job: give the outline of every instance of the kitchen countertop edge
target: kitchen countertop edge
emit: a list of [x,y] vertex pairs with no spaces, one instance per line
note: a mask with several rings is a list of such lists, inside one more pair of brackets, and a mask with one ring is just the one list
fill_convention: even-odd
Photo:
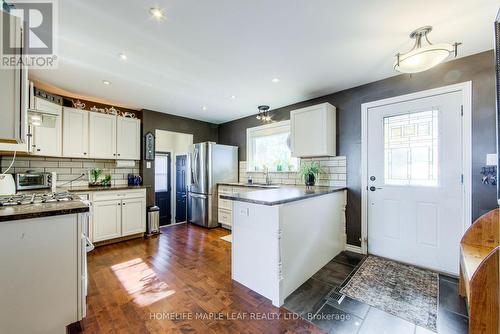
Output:
[[[90,208],[85,203],[80,201],[65,203],[51,203],[51,207],[47,207],[43,208],[42,206],[38,209],[33,210],[33,206],[38,206],[38,204],[29,205],[32,208],[28,208],[28,205],[22,206],[15,206],[3,208],[0,209],[0,222],[40,218],[54,216],[73,214],[89,212]],[[2,210],[8,210],[10,209],[14,210],[14,213],[2,213]],[[27,211],[22,213],[22,210]]]
[[[284,204],[305,199],[326,195],[339,191],[343,191],[347,189],[347,187],[333,187],[321,186],[313,188],[314,192],[309,192],[309,194],[305,188],[294,187],[288,186],[284,186],[277,188],[265,189],[258,191],[248,193],[231,195],[220,195],[220,198],[230,200],[262,205],[272,206]],[[295,197],[288,197],[280,199],[272,200],[263,200],[256,198],[259,192],[278,192],[278,194],[280,190],[288,190],[292,189],[303,192],[297,194]],[[275,197],[279,197],[279,194],[278,195]]]

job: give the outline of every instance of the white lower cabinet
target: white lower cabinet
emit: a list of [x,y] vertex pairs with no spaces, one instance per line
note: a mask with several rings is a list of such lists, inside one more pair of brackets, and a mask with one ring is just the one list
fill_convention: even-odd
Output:
[[140,233],[145,231],[145,199],[137,198],[139,199],[130,199],[122,200],[122,236],[130,235]]
[[144,188],[139,190],[121,191],[108,191],[96,192],[92,194],[93,215],[92,224],[92,241],[95,242],[103,241],[130,235],[142,233],[146,232],[146,192]]
[[102,241],[111,239],[116,238],[121,236],[121,200],[109,200],[111,201],[94,202],[93,206],[94,208],[94,217],[93,222],[94,226],[93,231],[94,234],[93,241]]
[[222,224],[222,227],[230,229],[232,225],[233,215],[232,211],[233,201],[221,198],[220,196],[225,195],[232,195],[233,193],[252,192],[250,191],[262,190],[262,188],[254,187],[236,186],[222,185],[218,185],[218,220],[219,224]]

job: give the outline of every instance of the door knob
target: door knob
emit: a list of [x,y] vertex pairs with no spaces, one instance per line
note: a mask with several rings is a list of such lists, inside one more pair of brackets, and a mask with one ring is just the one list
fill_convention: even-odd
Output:
[[376,189],[381,189],[383,188],[374,187],[376,186],[372,186],[368,189],[371,191],[373,191],[371,192],[378,190]]

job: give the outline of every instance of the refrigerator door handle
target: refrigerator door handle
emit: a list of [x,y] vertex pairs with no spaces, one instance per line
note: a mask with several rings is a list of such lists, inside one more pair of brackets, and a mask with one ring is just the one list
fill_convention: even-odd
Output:
[[192,165],[192,179],[194,184],[197,185],[198,185],[198,170],[197,166],[198,160],[198,150],[196,147],[194,150],[194,155]]
[[207,198],[207,196],[205,195],[193,193],[189,193],[189,197],[190,196],[194,198],[208,199]]

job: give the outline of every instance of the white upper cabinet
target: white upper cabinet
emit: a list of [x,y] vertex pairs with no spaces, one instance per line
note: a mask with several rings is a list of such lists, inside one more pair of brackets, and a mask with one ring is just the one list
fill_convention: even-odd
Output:
[[336,108],[328,103],[323,103],[318,105],[291,111],[291,149],[293,157],[313,157],[336,156]]
[[34,102],[35,109],[42,112],[41,117],[42,119],[39,126],[32,126],[32,154],[35,155],[61,157],[62,153],[62,108],[60,105],[35,97]]
[[90,123],[89,121],[90,128],[89,134],[90,138],[89,143],[89,148],[90,158],[105,159],[116,159],[116,147],[117,133],[116,129],[117,117],[113,115],[101,114],[103,113],[90,112]]
[[140,144],[141,140],[140,131],[140,120],[122,117],[117,117],[117,155],[116,159],[133,160],[140,160]]
[[63,114],[63,157],[81,158],[85,158],[89,157],[89,112],[73,108],[64,107]]

